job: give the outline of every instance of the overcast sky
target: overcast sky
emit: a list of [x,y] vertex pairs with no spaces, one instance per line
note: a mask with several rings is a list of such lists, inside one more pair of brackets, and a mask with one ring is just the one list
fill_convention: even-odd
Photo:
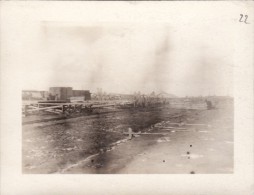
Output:
[[[23,81],[23,89],[47,90],[52,86],[68,86],[77,89],[88,89],[95,93],[97,88],[102,88],[105,92],[126,93],[132,93],[135,91],[140,91],[145,93],[156,92],[166,92],[174,94],[178,96],[209,95],[232,95],[233,91],[233,82],[234,34],[220,25],[215,25],[212,20],[208,23],[199,23],[195,21],[180,25],[176,23],[139,25],[128,23],[100,24],[88,25],[79,23],[57,22],[42,22],[34,24],[25,34],[30,37],[26,43],[26,51],[23,51],[22,55],[26,56],[25,60],[26,64],[26,70],[19,70],[25,74]],[[26,74],[25,71],[29,71],[32,74]]]

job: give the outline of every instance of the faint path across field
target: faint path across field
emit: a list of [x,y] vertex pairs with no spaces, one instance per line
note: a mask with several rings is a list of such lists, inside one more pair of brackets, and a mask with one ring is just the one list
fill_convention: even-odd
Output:
[[[122,173],[181,173],[185,174],[194,173],[233,173],[233,108],[229,107],[212,110],[184,110],[168,108],[140,109],[129,109],[118,112],[112,112],[74,118],[23,125],[22,133],[23,144],[22,148],[23,162],[23,173],[95,173],[103,174]],[[127,140],[127,136],[122,133],[130,127],[135,132],[139,131],[153,133],[165,133],[168,135],[141,135],[130,140]],[[182,126],[172,125],[169,123],[180,123],[182,122],[193,124],[205,124],[205,126]]]

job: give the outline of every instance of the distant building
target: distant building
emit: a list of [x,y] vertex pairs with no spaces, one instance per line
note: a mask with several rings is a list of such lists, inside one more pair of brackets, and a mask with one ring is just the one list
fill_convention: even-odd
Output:
[[91,100],[91,94],[89,90],[72,90],[73,96],[74,97],[82,97],[80,96],[85,97],[85,100]]
[[72,87],[50,87],[49,92],[49,98],[47,99],[54,100],[66,100],[66,101],[70,100],[71,97],[84,97],[84,100],[91,100],[91,94],[89,90],[73,90]]
[[50,87],[49,90],[49,99],[51,100],[55,99],[53,100],[67,100],[71,97],[73,96],[72,89],[72,87]]
[[160,98],[177,98],[177,96],[175,96],[175,95],[164,92],[161,93],[156,96]]
[[48,95],[46,91],[42,91],[30,90],[22,90],[22,100],[41,100],[46,99]]

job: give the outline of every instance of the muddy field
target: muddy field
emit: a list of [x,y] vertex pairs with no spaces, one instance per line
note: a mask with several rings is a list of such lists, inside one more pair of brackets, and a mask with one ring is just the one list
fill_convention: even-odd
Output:
[[[233,105],[228,105],[214,110],[198,110],[174,109],[166,106],[157,108],[132,108],[126,109],[108,110],[90,115],[71,118],[58,118],[54,116],[47,116],[47,120],[38,121],[44,116],[31,116],[23,119],[23,173],[233,173]],[[153,135],[149,134],[140,134],[128,141],[128,135],[122,134],[127,131],[130,127],[134,132],[151,133],[158,133]],[[202,124],[200,125],[186,125],[188,124]],[[172,123],[180,123],[180,125]]]

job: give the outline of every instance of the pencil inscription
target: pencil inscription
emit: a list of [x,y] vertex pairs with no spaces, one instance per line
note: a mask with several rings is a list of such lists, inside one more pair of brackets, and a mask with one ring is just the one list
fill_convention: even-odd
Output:
[[[239,22],[243,22],[247,24],[250,24],[248,23],[247,23],[248,15],[246,15],[240,14],[240,17]],[[243,21],[243,15],[245,18],[245,20]]]

